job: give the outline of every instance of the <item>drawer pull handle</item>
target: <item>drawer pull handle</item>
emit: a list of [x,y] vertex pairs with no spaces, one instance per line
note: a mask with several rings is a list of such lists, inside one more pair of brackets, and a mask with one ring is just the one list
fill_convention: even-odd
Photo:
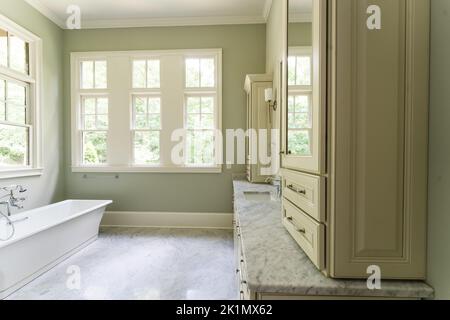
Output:
[[248,282],[244,280],[240,282],[242,283],[240,284],[242,284],[246,285],[247,283]]
[[287,217],[287,220],[292,221],[293,221],[293,217]]
[[304,189],[300,190],[294,187],[295,186],[291,184],[287,186],[287,188],[297,193],[304,195],[306,195],[306,190]]
[[300,233],[305,234],[306,234],[306,229],[304,228],[296,230]]

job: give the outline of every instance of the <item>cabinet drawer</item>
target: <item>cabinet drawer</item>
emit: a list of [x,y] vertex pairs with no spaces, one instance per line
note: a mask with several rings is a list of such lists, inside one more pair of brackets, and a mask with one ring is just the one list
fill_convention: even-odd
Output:
[[294,239],[317,267],[322,271],[325,267],[325,226],[317,222],[299,209],[287,200],[283,198],[283,224]]
[[325,178],[304,174],[287,170],[283,170],[283,196],[319,222],[326,222],[325,207]]

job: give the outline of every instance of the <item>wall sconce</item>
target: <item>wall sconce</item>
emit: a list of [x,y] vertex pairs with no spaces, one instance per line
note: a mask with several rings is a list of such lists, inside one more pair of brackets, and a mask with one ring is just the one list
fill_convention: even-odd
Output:
[[275,112],[277,109],[277,102],[275,98],[274,100],[274,95],[273,91],[275,91],[271,88],[267,88],[266,90],[265,88],[265,102],[269,103],[269,107],[271,107]]

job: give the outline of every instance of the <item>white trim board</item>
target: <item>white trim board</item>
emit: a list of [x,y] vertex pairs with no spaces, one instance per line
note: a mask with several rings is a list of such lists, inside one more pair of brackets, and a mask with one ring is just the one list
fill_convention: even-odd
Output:
[[[270,9],[272,4],[272,0],[266,0],[263,12],[259,15],[251,16],[215,16],[193,17],[180,17],[132,19],[115,19],[81,20],[81,29],[117,28],[146,27],[190,26],[223,25],[256,24],[265,24],[270,13]],[[25,0],[27,3],[53,22],[62,29],[66,29],[66,25],[64,19],[62,19],[53,11],[46,6],[39,0]]]
[[256,16],[244,16],[214,17],[188,17],[166,18],[129,19],[96,20],[85,20],[81,21],[81,25],[82,29],[121,28],[146,27],[163,27],[186,26],[196,26],[219,25],[228,25],[251,24],[265,24],[266,20],[262,17]]
[[27,3],[38,11],[58,26],[63,29],[67,28],[66,27],[65,22],[58,17],[53,11],[44,5],[41,1],[37,0],[25,0],[26,4]]
[[273,2],[273,0],[266,0],[265,5],[263,11],[263,16],[266,23],[268,19],[269,18]]
[[232,229],[233,221],[233,214],[229,213],[191,213],[169,212],[134,212],[112,211],[107,211],[104,216],[101,223],[101,226],[106,227],[135,227],[158,228],[173,228],[196,229]]
[[290,14],[289,17],[289,23],[312,23],[313,19],[312,20],[312,15],[307,13],[298,13],[296,14]]

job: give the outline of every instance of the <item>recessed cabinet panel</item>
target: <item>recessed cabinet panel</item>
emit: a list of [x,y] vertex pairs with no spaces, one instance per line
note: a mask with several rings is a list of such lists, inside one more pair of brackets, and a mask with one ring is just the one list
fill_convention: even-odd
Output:
[[[355,193],[354,191],[355,258],[376,257],[402,257],[404,228],[403,217],[404,153],[405,89],[405,26],[406,0],[391,0],[375,1],[357,0],[354,20],[353,49],[353,66],[354,76],[352,80],[354,108],[351,113],[353,120],[354,130],[352,145],[353,152],[351,161],[355,164],[353,170]],[[367,8],[376,2],[382,9],[382,30],[370,31],[367,27]]]
[[[335,205],[332,222],[335,242],[332,246],[334,259],[332,274],[337,277],[367,277],[367,266],[374,264],[380,266],[384,278],[419,278],[424,276],[424,254],[423,247],[425,226],[416,223],[423,220],[427,212],[411,208],[412,199],[407,193],[416,188],[420,188],[424,194],[416,194],[422,202],[426,194],[426,183],[414,186],[414,176],[422,177],[427,167],[412,167],[415,160],[411,150],[422,150],[426,155],[426,144],[413,138],[419,133],[411,131],[415,121],[427,118],[426,105],[418,104],[427,91],[427,55],[422,54],[428,47],[426,32],[416,31],[423,28],[428,31],[428,2],[411,0],[340,0],[334,2],[336,16],[335,61],[336,66],[334,120],[334,148],[332,152],[335,159],[334,176],[334,193]],[[422,137],[427,135],[421,122],[417,129]]]

